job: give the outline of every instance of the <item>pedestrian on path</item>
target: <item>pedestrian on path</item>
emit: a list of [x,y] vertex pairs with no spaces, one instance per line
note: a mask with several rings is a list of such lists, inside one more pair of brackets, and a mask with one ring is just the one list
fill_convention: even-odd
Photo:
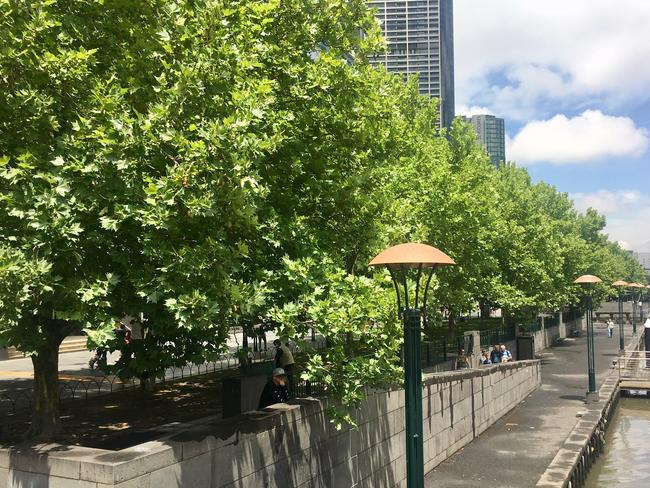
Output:
[[608,337],[611,338],[613,337],[614,323],[612,319],[610,317],[607,322]]

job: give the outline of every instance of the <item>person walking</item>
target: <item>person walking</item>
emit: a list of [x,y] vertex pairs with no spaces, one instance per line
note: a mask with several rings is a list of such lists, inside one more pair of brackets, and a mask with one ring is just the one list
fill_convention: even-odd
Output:
[[276,348],[275,363],[276,368],[281,368],[285,371],[288,381],[289,390],[293,390],[293,381],[294,359],[291,351],[288,346],[288,343],[283,343],[279,339],[273,340]]
[[267,351],[267,341],[266,337],[265,324],[262,322],[254,325],[254,329],[256,338],[256,344],[259,345],[259,350],[262,351],[262,341],[264,344],[264,351]]
[[276,403],[286,403],[289,399],[289,391],[287,385],[287,380],[285,371],[281,368],[275,368],[272,373],[272,377],[266,384],[261,394],[258,406],[259,411],[260,410]]
[[294,359],[292,353],[289,348],[287,343],[283,343],[278,339],[274,340],[274,345],[276,348],[275,364],[276,368],[283,368],[287,375],[290,376],[293,371],[294,363]]
[[612,319],[610,317],[607,322],[608,338],[612,338],[613,336],[614,327],[614,323]]

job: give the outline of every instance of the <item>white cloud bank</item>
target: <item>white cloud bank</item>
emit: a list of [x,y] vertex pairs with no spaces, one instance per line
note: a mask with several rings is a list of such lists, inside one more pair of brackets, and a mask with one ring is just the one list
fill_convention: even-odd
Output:
[[512,139],[508,139],[507,157],[523,165],[528,165],[540,162],[548,162],[554,164],[586,164],[612,157],[639,157],[646,152],[650,144],[650,138],[646,129],[637,127],[630,118],[604,115],[600,110],[587,110],[580,115],[570,118],[560,114],[547,120],[533,121],[524,126]]
[[469,106],[461,105],[456,107],[455,111],[456,115],[470,117],[474,115],[495,115],[489,108],[482,106]]
[[[454,4],[456,78],[456,98],[459,105],[482,105],[491,108],[497,115],[514,120],[525,120],[539,116],[538,107],[543,102],[556,107],[555,112],[565,111],[576,99],[590,107],[602,104],[611,112],[630,100],[636,103],[650,99],[650,44],[648,34],[650,22],[650,0],[547,0],[541,1],[519,0],[457,0]],[[502,79],[489,85],[487,75],[499,72]]]
[[634,190],[622,190],[618,191],[600,190],[592,193],[575,193],[570,195],[577,209],[583,213],[590,206],[606,217],[607,221],[605,232],[609,234],[610,239],[618,242],[625,248],[637,251],[650,251],[650,195]]

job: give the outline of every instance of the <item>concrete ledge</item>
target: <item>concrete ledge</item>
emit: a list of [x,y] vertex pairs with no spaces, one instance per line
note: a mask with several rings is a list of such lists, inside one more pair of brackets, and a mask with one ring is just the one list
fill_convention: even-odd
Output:
[[[43,445],[23,445],[0,450],[0,488],[11,487],[145,488],[213,487],[220,488],[271,486],[295,487],[342,486],[353,488],[376,486],[394,487],[405,485],[405,392],[396,385],[386,390],[366,389],[367,397],[354,415],[358,428],[345,427],[337,431],[325,414],[325,409],[333,404],[332,400],[309,398],[291,401],[223,420],[215,416],[180,425],[171,426],[156,440],[118,451],[49,444]],[[540,385],[540,361],[521,361],[467,370],[426,374],[423,383],[423,408],[424,464],[428,471],[466,445]]]
[[[600,453],[594,451],[594,444],[599,448],[603,447],[604,434],[610,419],[614,412],[620,395],[618,374],[616,370],[611,370],[599,389],[600,401],[584,405],[584,413],[580,418],[556,455],[536,484],[537,488],[552,488],[575,486],[575,479],[585,477],[595,457]],[[626,347],[627,351],[638,350],[641,343],[642,335],[634,345]]]

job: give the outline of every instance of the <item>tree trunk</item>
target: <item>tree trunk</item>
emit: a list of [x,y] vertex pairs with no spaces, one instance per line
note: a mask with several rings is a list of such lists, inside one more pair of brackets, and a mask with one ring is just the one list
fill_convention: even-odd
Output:
[[34,394],[32,418],[32,423],[27,433],[27,437],[42,440],[50,440],[62,430],[60,419],[59,404],[58,361],[58,352],[59,346],[62,341],[48,335],[47,339],[44,343],[31,358],[34,370]]
[[25,437],[39,440],[48,441],[62,431],[60,416],[58,370],[59,346],[68,333],[74,329],[74,323],[58,319],[41,319],[41,325],[44,336],[42,344],[38,347],[35,354],[31,357],[34,370],[34,393],[32,417],[32,423]]
[[484,301],[486,300],[481,300],[480,302],[479,300],[480,315],[481,319],[486,319],[490,318],[491,307],[489,303],[490,302]]
[[146,375],[148,376],[143,376],[139,377],[140,383],[140,390],[143,391],[150,392],[154,392],[156,388],[156,380],[155,376],[150,376]]
[[453,308],[452,307],[448,307],[448,331],[451,331],[455,329],[455,323],[456,325],[455,316],[455,312]]

